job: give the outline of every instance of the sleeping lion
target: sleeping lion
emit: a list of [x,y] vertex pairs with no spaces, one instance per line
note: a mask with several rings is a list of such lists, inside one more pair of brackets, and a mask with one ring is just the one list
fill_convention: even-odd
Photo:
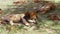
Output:
[[14,23],[16,23],[20,22],[24,24],[25,25],[30,25],[29,22],[37,23],[36,22],[36,16],[37,16],[36,12],[31,11],[33,12],[29,12],[18,14],[12,14],[4,16],[1,18],[1,23],[3,24],[7,24],[14,25]]

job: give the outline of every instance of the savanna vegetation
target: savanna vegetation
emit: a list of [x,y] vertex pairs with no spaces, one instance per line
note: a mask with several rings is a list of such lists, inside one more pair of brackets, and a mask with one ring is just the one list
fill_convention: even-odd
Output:
[[[43,14],[41,14],[41,12],[37,14],[37,23],[39,24],[35,25],[33,24],[30,26],[26,26],[22,24],[21,23],[18,27],[18,25],[14,25],[12,26],[7,24],[5,25],[0,24],[0,34],[60,34],[60,3],[51,2],[54,4],[55,4],[55,8],[53,10],[49,10],[49,11]],[[35,11],[39,8],[37,7],[41,7],[45,5],[45,3],[44,5],[45,1],[38,1],[36,2],[32,3],[34,2],[29,2],[21,4],[11,5],[7,5],[8,8],[0,11],[3,11],[1,12],[0,13],[1,14],[0,17],[1,17],[9,14],[14,14],[25,13],[27,11]],[[59,18],[56,18],[56,21],[53,15],[53,17],[54,19],[50,19],[50,16],[48,15],[52,15],[52,14],[57,16]],[[18,1],[17,3],[19,3]],[[2,18],[0,18],[0,19],[1,19]]]

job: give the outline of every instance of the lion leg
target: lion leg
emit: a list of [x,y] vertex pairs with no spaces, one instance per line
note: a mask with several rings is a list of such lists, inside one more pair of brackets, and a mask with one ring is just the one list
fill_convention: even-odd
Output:
[[23,18],[22,17],[22,21],[25,25],[29,26],[27,25],[31,25]]
[[14,25],[13,21],[10,21],[10,25]]

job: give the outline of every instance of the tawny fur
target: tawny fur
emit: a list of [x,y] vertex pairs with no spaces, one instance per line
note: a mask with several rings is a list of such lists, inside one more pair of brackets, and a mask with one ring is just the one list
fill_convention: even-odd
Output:
[[[27,21],[25,20],[32,20],[33,22],[33,19],[36,19],[36,13],[34,12],[25,12],[27,13],[19,14],[12,14],[5,16],[4,16],[0,19],[2,20],[1,23],[5,23],[7,22],[3,22],[7,20],[10,24],[10,25],[14,25],[14,21],[18,22],[19,21],[22,19],[25,25],[29,25]],[[24,17],[25,17],[25,18],[24,19]]]

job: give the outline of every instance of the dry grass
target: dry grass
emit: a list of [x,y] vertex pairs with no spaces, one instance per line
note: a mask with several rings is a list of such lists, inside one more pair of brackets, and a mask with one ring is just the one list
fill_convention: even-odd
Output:
[[[54,22],[50,20],[48,20],[46,16],[48,16],[49,13],[45,14],[46,15],[42,15],[38,16],[41,17],[43,20],[43,22],[39,21],[40,18],[39,18],[38,19],[38,23],[37,27],[34,26],[30,27],[32,26],[28,26],[20,25],[18,26],[14,25],[16,26],[4,25],[0,25],[0,34],[60,34],[60,22],[58,20],[58,24],[53,26],[52,25]],[[12,6],[13,7],[15,7],[11,5],[11,6],[8,7],[9,9],[10,10],[6,9],[4,11],[4,12],[0,17],[8,14],[17,13],[21,12],[35,10],[32,8],[37,7],[39,7],[37,6],[41,3],[35,4],[32,3],[28,4],[29,3],[19,6],[15,6],[18,8],[9,8]],[[57,9],[52,12],[49,12],[52,13],[60,13],[57,11],[60,11],[60,9],[57,8]],[[26,8],[26,9],[25,10],[25,8]],[[54,11],[55,11],[56,12],[54,12]],[[8,12],[8,13],[7,14],[7,12]]]

